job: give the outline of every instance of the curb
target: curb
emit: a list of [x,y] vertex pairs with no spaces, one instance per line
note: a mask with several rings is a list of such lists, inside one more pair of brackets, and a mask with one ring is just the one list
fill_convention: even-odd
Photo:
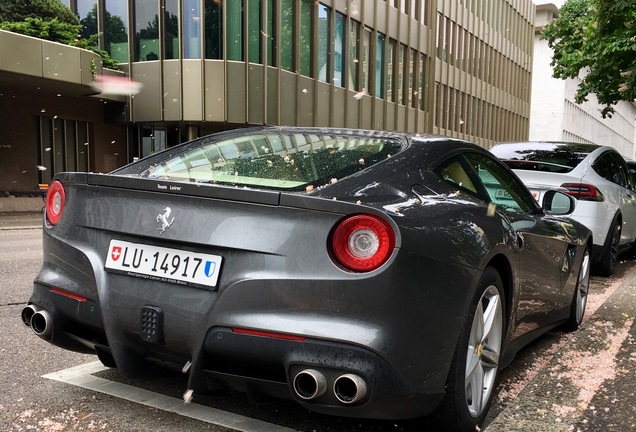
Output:
[[10,230],[42,229],[43,223],[43,212],[4,212],[0,214],[0,231]]

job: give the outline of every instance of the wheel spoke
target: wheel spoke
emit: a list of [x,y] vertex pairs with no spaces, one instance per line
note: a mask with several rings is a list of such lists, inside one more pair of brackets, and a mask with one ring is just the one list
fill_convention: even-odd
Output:
[[582,320],[585,310],[588,296],[590,276],[589,272],[590,266],[590,260],[589,253],[586,253],[583,258],[581,265],[577,287],[576,298],[576,319],[578,323]]
[[483,320],[484,326],[483,335],[483,339],[482,341],[487,339],[491,332],[499,332],[502,330],[492,327],[497,325],[496,320],[498,318],[497,314],[501,312],[500,305],[500,299],[498,295],[489,298],[487,304],[486,309],[483,314]]
[[479,415],[483,409],[484,391],[483,393],[484,383],[484,371],[481,362],[477,362],[471,374],[467,377],[466,386],[466,398],[469,410],[474,415]]
[[499,347],[493,347],[483,346],[482,353],[481,362],[484,368],[490,369],[498,367],[500,355],[497,349]]

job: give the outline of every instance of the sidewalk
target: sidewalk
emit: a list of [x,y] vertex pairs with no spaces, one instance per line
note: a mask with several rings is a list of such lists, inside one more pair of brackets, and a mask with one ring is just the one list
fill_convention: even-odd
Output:
[[633,267],[623,277],[608,284],[607,297],[600,299],[600,304],[588,304],[588,312],[581,328],[572,334],[565,334],[548,351],[554,354],[544,362],[539,361],[537,375],[508,403],[506,408],[485,428],[484,432],[619,432],[636,431],[636,371],[636,324],[634,320],[636,313],[636,271]]
[[32,229],[41,229],[43,222],[43,215],[39,212],[7,212],[5,213],[0,213],[0,230],[9,230]]

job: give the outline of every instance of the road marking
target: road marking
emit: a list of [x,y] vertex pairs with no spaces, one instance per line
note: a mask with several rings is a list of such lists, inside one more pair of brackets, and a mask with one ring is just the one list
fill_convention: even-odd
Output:
[[296,430],[251,418],[194,403],[185,404],[183,400],[167,396],[146,390],[94,376],[94,374],[108,369],[99,360],[41,376],[44,378],[66,383],[151,407],[174,413],[194,419],[243,432],[295,432]]

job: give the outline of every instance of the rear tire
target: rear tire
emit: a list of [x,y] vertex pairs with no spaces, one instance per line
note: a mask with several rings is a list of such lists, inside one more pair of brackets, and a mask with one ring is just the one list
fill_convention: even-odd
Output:
[[504,294],[502,281],[497,271],[491,267],[486,267],[477,287],[475,297],[471,303],[469,314],[465,319],[447,380],[446,395],[440,406],[438,413],[444,431],[459,431],[476,430],[484,421],[493,398],[495,385],[499,370],[499,365],[505,329]]
[[578,329],[582,323],[586,308],[589,290],[590,278],[590,256],[589,247],[585,247],[584,253],[579,270],[577,281],[571,305],[569,318],[563,326],[564,330],[569,331],[573,331]]
[[598,274],[601,276],[611,276],[617,261],[621,235],[622,225],[620,219],[616,219],[613,223],[608,233],[608,246],[598,266]]

